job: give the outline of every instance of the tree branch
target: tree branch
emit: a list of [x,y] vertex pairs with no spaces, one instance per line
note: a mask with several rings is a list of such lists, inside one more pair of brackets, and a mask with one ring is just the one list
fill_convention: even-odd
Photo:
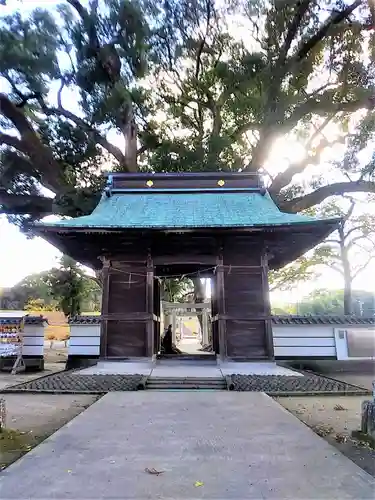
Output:
[[[276,175],[269,189],[269,193],[279,193],[281,189],[288,185],[296,174],[303,172],[308,165],[312,164],[317,165],[320,161],[321,155],[326,147],[335,144],[329,142],[325,138],[315,147],[313,155],[307,155],[306,158],[299,162],[293,163],[284,171]],[[334,114],[325,119],[321,125],[316,129],[307,142],[306,148],[312,147],[311,146],[317,137],[318,137],[333,118]]]
[[349,230],[348,231],[345,236],[345,240],[354,232],[358,230],[362,230],[363,229],[363,225],[359,225],[361,226],[355,226],[353,227]]
[[58,107],[61,108],[62,108],[62,92],[65,86],[65,82],[63,78],[62,77],[61,82],[59,89],[57,93],[57,99]]
[[334,96],[331,91],[326,91],[328,92],[319,95],[314,98],[309,99],[295,107],[295,108],[291,114],[280,127],[287,132],[291,130],[302,118],[310,114],[325,115],[327,112],[334,115],[340,112],[351,113],[361,109],[374,109],[374,96],[370,94],[361,99],[349,102],[334,102],[333,100]]
[[346,249],[350,249],[356,242],[361,240],[366,239],[366,236],[362,234],[355,237],[351,240],[348,243],[346,247],[348,248]]
[[312,0],[301,0],[297,2],[295,14],[289,25],[284,44],[281,49],[279,58],[277,64],[284,64],[286,59],[287,54],[290,48],[292,43],[295,38],[299,27],[303,18],[306,13],[311,1]]
[[372,256],[369,256],[365,263],[358,268],[353,272],[352,273],[352,278],[353,280],[357,277],[359,273],[363,271],[368,265],[375,257],[375,255],[370,255]]
[[335,244],[336,244],[340,245],[340,241],[339,240],[335,240],[327,239],[329,240],[324,240],[324,243]]
[[23,144],[21,140],[14,136],[11,136],[7,134],[0,132],[0,145],[3,144],[14,148],[23,152],[24,145]]
[[195,78],[198,80],[200,72],[201,64],[201,56],[206,43],[206,39],[208,35],[210,22],[211,18],[211,2],[210,0],[206,0],[206,31],[204,36],[199,45],[197,53],[196,61]]
[[[349,220],[353,213],[355,206],[355,201],[352,200],[349,208],[347,212],[344,217],[344,223],[345,223]],[[345,237],[344,238],[345,240]]]
[[330,196],[339,195],[350,192],[368,192],[375,193],[375,182],[367,181],[359,181],[355,182],[343,182],[335,183],[321,187],[312,192],[300,197],[298,197],[289,201],[282,201],[280,205],[282,209],[287,212],[296,213],[307,209],[320,203]]
[[248,122],[237,127],[231,135],[231,138],[235,141],[239,139],[242,135],[251,130],[258,130],[262,127],[260,123],[252,122]]
[[90,44],[96,50],[100,48],[100,44],[96,33],[95,24],[92,19],[88,11],[82,5],[78,0],[67,0],[68,3],[77,11],[83,22],[88,33]]
[[332,26],[340,24],[343,21],[356,9],[363,3],[363,0],[355,0],[353,3],[341,11],[335,11],[330,17],[320,28],[313,36],[301,45],[296,54],[293,58],[298,61],[305,58],[308,54],[329,32]]
[[0,213],[7,214],[36,214],[43,216],[53,214],[53,200],[54,199],[36,195],[19,195],[8,193],[0,187]]
[[46,115],[50,115],[61,116],[75,123],[77,126],[82,128],[83,130],[92,135],[96,142],[100,145],[116,158],[120,165],[126,169],[128,168],[126,164],[126,157],[118,147],[112,144],[95,129],[89,124],[82,119],[77,116],[73,113],[61,107],[55,108],[50,108],[43,105],[43,110]]
[[326,265],[335,271],[339,273],[344,276],[344,273],[342,269],[341,269],[331,262],[332,263],[326,264]]
[[17,129],[21,136],[20,150],[29,156],[32,161],[37,165],[44,185],[55,193],[61,188],[63,181],[60,177],[61,172],[59,163],[54,158],[51,150],[42,143],[25,116],[22,110],[15,105],[5,94],[0,94],[0,108],[1,112],[6,118],[10,120]]

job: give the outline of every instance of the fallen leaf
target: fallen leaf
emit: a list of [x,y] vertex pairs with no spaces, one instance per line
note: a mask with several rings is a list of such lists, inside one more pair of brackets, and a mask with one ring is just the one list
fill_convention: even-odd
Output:
[[154,468],[148,469],[150,468],[145,468],[145,472],[146,472],[153,475],[160,475],[164,473],[164,471],[158,471]]
[[196,487],[200,487],[204,485],[204,483],[199,481],[196,481],[194,485]]
[[340,404],[336,404],[333,409],[336,411],[344,411],[347,409],[345,408]]

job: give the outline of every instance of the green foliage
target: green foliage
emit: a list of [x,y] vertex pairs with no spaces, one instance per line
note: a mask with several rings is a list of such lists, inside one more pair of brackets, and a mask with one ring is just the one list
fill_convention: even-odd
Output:
[[[90,212],[102,187],[101,174],[104,169],[128,171],[134,168],[123,148],[113,138],[129,139],[129,131],[135,123],[138,134],[138,168],[151,171],[247,170],[265,173],[276,138],[297,139],[305,147],[307,158],[294,164],[292,160],[278,176],[271,172],[270,193],[281,208],[294,212],[314,206],[333,194],[355,191],[375,191],[373,157],[363,164],[361,159],[374,138],[374,98],[375,73],[372,57],[373,33],[368,31],[369,10],[366,5],[344,15],[349,6],[338,0],[295,2],[288,1],[236,0],[227,3],[214,0],[171,0],[159,3],[149,0],[103,0],[81,3],[77,0],[64,0],[58,8],[36,9],[26,16],[20,10],[0,20],[0,76],[6,92],[2,98],[0,129],[4,132],[0,154],[0,185],[9,193],[45,196],[44,186],[57,196],[49,208],[34,210],[4,205],[13,222],[20,224],[48,213],[73,216]],[[331,165],[335,172],[333,178],[345,181],[340,187],[332,188],[320,164],[323,151],[337,142],[344,146]],[[301,182],[301,176],[308,166],[316,166],[310,182]]]
[[193,298],[194,288],[191,280],[187,278],[163,278],[161,281],[161,290],[162,300],[170,302],[190,302],[188,300]]
[[[318,315],[330,314],[335,315],[340,315],[344,314],[344,290],[334,290],[320,289],[312,292],[299,303],[297,309],[299,314],[303,315],[307,314]],[[370,317],[375,316],[375,295],[369,292],[353,290],[354,313],[359,316]]]
[[101,302],[101,290],[96,281],[85,274],[81,267],[68,257],[65,256],[61,259],[60,266],[38,274],[28,276],[18,284],[11,289],[2,291],[0,298],[0,308],[7,309],[24,309],[30,311],[49,311],[62,310],[67,316],[78,314],[80,310],[92,312],[99,311]]
[[64,312],[65,316],[71,317],[81,313],[81,306],[83,297],[85,292],[84,287],[84,279],[83,274],[74,260],[67,256],[63,256],[60,263],[60,267],[52,269],[48,277],[51,295],[58,301],[60,310]]
[[318,266],[326,262],[329,252],[323,250],[319,252],[313,251],[303,256],[279,270],[269,272],[269,277],[270,291],[281,290],[291,290],[296,284],[311,281],[319,276],[319,271]]
[[35,312],[50,311],[55,311],[56,309],[57,304],[45,304],[44,300],[42,299],[29,299],[26,304],[24,308],[27,311]]

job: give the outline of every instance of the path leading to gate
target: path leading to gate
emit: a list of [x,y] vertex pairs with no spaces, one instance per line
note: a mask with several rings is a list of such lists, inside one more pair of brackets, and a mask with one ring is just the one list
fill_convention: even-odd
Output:
[[[208,392],[143,392],[109,393],[0,475],[0,496],[1,500],[14,499],[175,499],[282,499],[369,499],[373,497],[375,481],[369,476],[266,395],[258,393]],[[160,475],[149,474],[145,469],[163,471]]]

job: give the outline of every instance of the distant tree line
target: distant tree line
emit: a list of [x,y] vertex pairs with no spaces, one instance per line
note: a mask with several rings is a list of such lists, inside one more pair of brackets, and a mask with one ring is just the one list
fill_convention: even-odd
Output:
[[83,269],[73,260],[68,257],[63,256],[58,266],[41,273],[29,275],[13,287],[9,289],[3,289],[0,293],[0,309],[17,310],[44,311],[49,311],[60,310],[67,316],[71,316],[82,313],[80,311],[95,312],[100,310],[101,293],[101,289],[97,282],[92,278],[86,275]]
[[[313,291],[307,296],[297,303],[287,304],[273,304],[273,314],[277,314],[281,315],[286,314],[315,315],[343,315],[345,312],[345,290],[336,290],[318,289]],[[354,290],[352,293],[352,307],[353,315],[364,317],[375,317],[375,294],[366,291]]]

